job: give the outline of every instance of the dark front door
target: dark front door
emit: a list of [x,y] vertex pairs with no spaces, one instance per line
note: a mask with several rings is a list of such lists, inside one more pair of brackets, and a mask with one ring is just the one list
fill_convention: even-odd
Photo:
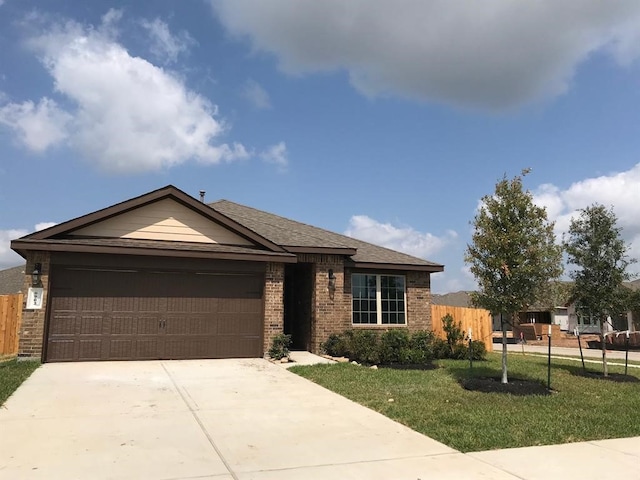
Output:
[[263,306],[262,295],[264,280],[263,274],[249,273],[227,274],[116,269],[56,266],[52,272],[51,297],[46,354],[46,361],[175,359],[242,357],[262,357]]
[[313,264],[305,263],[297,263],[299,264],[287,265],[285,269],[284,300],[285,304],[284,323],[284,331],[292,336],[292,348],[299,350],[310,350],[311,346],[311,328],[312,306],[313,278]]

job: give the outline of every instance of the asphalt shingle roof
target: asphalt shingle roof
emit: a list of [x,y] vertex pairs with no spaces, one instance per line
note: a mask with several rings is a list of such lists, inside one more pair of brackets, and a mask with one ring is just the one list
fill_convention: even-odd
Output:
[[18,266],[0,271],[0,295],[11,295],[19,293],[23,288],[25,278],[24,277],[25,265]]
[[335,248],[357,249],[357,253],[351,257],[354,262],[361,263],[372,263],[432,267],[438,270],[442,270],[442,265],[346,236],[249,207],[226,200],[219,200],[208,205],[215,210],[248,228],[259,235],[282,247]]

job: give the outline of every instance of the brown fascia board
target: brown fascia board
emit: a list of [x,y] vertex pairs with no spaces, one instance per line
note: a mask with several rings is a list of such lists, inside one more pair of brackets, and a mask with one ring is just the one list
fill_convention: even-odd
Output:
[[127,247],[121,246],[100,246],[52,243],[39,243],[32,240],[23,241],[19,239],[11,242],[11,248],[26,259],[25,251],[40,251],[86,253],[153,256],[190,258],[203,258],[227,260],[291,263],[297,263],[297,258],[292,254],[277,252],[264,254],[254,253],[236,253],[181,250]]
[[355,255],[357,253],[357,249],[348,247],[315,247],[293,246],[285,246],[286,251],[293,253],[325,254],[331,254],[351,256]]
[[435,273],[444,271],[444,265],[422,265],[400,264],[381,263],[363,262],[354,262],[348,264],[349,267],[358,269],[381,270],[425,271],[426,272]]
[[280,252],[286,252],[284,248],[270,241],[224,215],[172,185],[168,185],[162,188],[85,215],[26,236],[22,239],[44,240],[62,234],[66,234],[79,229],[162,199],[171,197],[189,208],[193,209],[232,230],[241,236],[273,251]]

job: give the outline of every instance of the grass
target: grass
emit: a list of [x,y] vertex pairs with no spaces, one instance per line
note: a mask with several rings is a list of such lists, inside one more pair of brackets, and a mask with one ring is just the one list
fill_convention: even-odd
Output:
[[[571,361],[552,360],[552,389],[556,391],[550,395],[515,396],[502,393],[484,393],[464,390],[459,381],[470,376],[500,376],[500,354],[490,354],[487,362],[476,362],[470,374],[467,361],[441,360],[433,370],[402,370],[386,368],[372,369],[346,364],[306,366],[292,367],[292,371],[344,396],[385,415],[413,429],[463,452],[634,436],[640,435],[640,422],[636,421],[640,408],[640,382],[619,382],[581,376],[581,365]],[[547,383],[546,358],[509,354],[509,376]],[[640,370],[631,367],[628,373],[640,381]],[[600,365],[586,364],[590,372],[599,372]],[[624,374],[624,367],[610,367],[610,372]]]
[[34,370],[40,366],[40,363],[35,361],[19,361],[13,359],[0,363],[0,406],[4,404],[4,403],[17,388],[32,374]]

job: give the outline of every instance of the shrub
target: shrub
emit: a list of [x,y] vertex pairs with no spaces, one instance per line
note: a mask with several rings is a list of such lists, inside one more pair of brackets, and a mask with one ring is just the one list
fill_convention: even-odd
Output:
[[484,342],[478,340],[474,340],[471,342],[472,356],[473,360],[486,360],[487,351]]
[[347,348],[345,342],[343,334],[339,334],[333,333],[328,337],[326,341],[321,344],[321,349],[327,354],[335,357],[339,357],[348,356]]
[[412,354],[411,364],[423,364],[430,363],[435,357],[435,343],[436,339],[435,334],[431,331],[422,330],[412,333],[410,341],[410,347]]
[[381,364],[405,363],[412,357],[409,333],[404,329],[392,329],[383,333],[380,338],[380,351],[379,355]]
[[274,338],[271,346],[268,352],[269,357],[276,360],[279,360],[286,357],[288,358],[290,354],[289,348],[291,345],[291,335],[285,334],[277,334]]
[[347,356],[353,361],[365,364],[376,364],[380,362],[379,338],[377,332],[365,330],[346,330],[345,337]]
[[456,323],[454,319],[450,314],[446,314],[442,319],[443,329],[445,331],[447,340],[446,340],[449,347],[450,353],[453,356],[459,344],[463,343],[464,339],[464,334],[461,327],[461,322]]
[[445,340],[438,337],[434,339],[433,346],[433,350],[434,358],[441,359],[450,358],[451,353],[451,349],[449,345],[446,340]]
[[447,349],[447,343],[438,339],[432,331],[418,331],[411,334],[405,329],[391,329],[379,335],[376,331],[364,330],[347,330],[340,334],[331,334],[322,345],[323,351],[332,356],[344,356],[359,363],[368,364],[401,364],[405,365],[430,363],[435,357],[434,343],[441,341]]

